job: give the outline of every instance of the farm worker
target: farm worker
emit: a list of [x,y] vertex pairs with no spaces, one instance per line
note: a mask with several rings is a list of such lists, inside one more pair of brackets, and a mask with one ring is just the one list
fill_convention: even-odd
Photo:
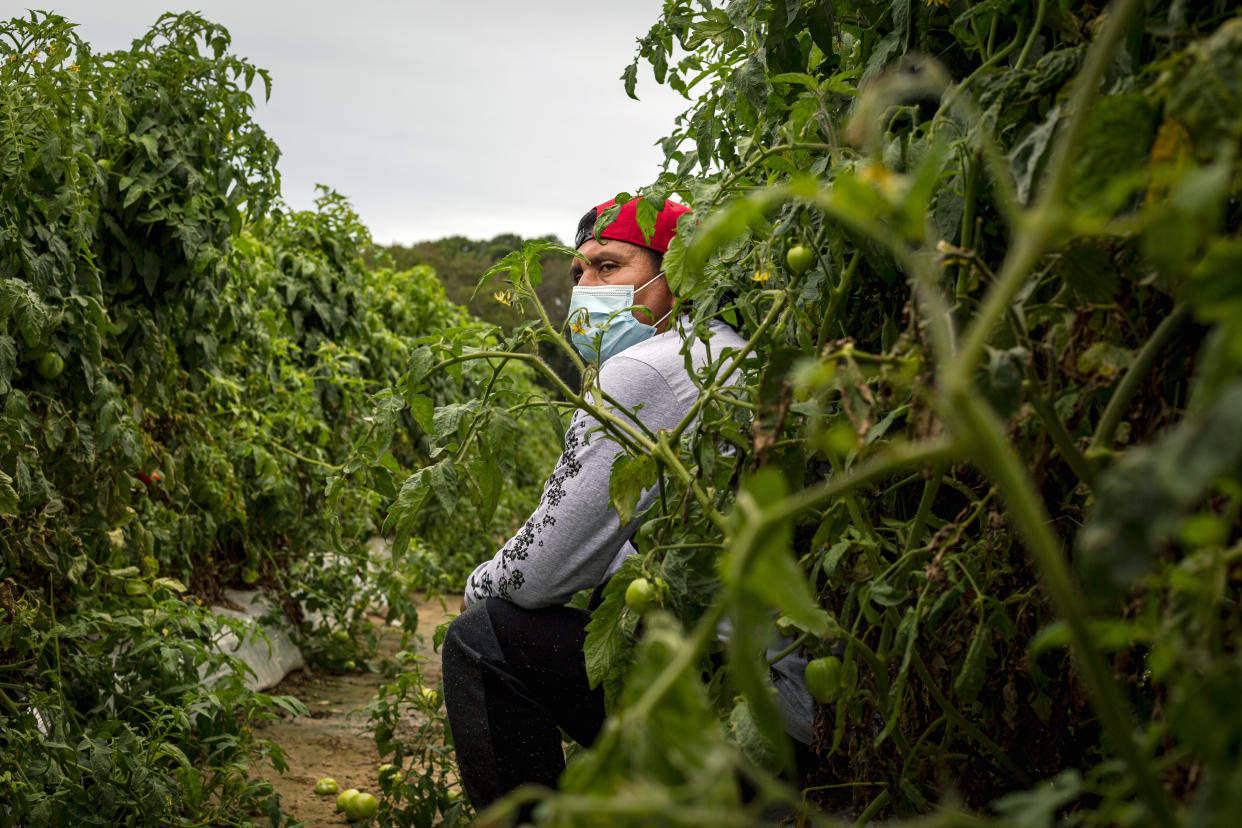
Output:
[[[620,447],[596,428],[597,420],[578,410],[566,431],[563,453],[545,486],[540,503],[525,524],[491,559],[480,564],[468,578],[462,612],[449,627],[442,649],[445,701],[464,789],[477,809],[485,808],[510,790],[529,782],[554,788],[564,765],[561,730],[584,746],[592,744],[605,719],[602,689],[589,687],[582,650],[589,612],[564,605],[577,591],[600,587],[635,549],[628,543],[655,497],[655,489],[644,492],[633,519],[622,525],[609,497],[609,477]],[[708,338],[698,338],[670,317],[676,301],[661,269],[662,258],[677,230],[677,221],[689,208],[668,200],[659,213],[652,236],[645,237],[636,221],[636,200],[627,202],[597,241],[592,232],[597,216],[615,202],[602,203],[582,216],[574,241],[586,261],[575,259],[570,270],[574,283],[568,319],[612,320],[600,340],[586,325],[574,324],[573,343],[585,359],[600,364],[599,385],[624,417],[636,417],[651,432],[676,427],[697,400],[697,388],[686,371],[683,353],[687,348],[697,370],[713,355],[745,345],[738,333],[722,322],[711,322]],[[800,743],[810,744],[814,705],[801,680],[805,661],[795,655],[779,663],[773,677],[791,735]]]

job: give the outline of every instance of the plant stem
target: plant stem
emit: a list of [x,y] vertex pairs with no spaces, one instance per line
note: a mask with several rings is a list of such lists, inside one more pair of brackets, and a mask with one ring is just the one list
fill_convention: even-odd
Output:
[[712,637],[716,635],[718,622],[724,614],[725,604],[717,599],[699,619],[689,641],[678,652],[676,656],[648,687],[635,704],[623,712],[623,716],[632,717],[635,723],[642,726],[647,722],[650,712],[655,705],[666,693],[670,691],[683,672],[696,663],[700,653],[704,652]]
[[728,381],[737,370],[740,365],[755,349],[758,343],[775,322],[777,318],[783,310],[788,296],[787,292],[781,292],[766,316],[739,353],[733,356],[724,370],[715,378],[710,386],[701,393],[682,420],[670,434],[670,441],[678,440],[690,424],[694,422],[706,401],[719,392],[724,383]]
[[1042,27],[1046,12],[1047,0],[1039,0],[1037,8],[1036,18],[1032,29],[1027,38],[1023,48],[1016,61],[1013,67],[1014,72],[1019,71],[1023,68],[1035,41],[1036,36]]
[[835,321],[841,306],[852,284],[855,272],[860,260],[860,250],[856,249],[837,286],[833,291],[829,301],[829,305],[824,314],[818,333],[816,351],[821,352],[828,341],[831,324]]
[[1090,449],[1108,448],[1112,442],[1116,430],[1130,402],[1157,356],[1188,316],[1188,310],[1184,304],[1178,304],[1161,323],[1136,356],[1110,398],[1090,444]]
[[726,194],[731,186],[743,177],[751,170],[767,158],[785,151],[800,150],[806,150],[826,152],[832,152],[834,148],[830,145],[819,143],[793,142],[793,143],[774,146],[760,152],[761,153],[745,165],[722,184],[711,206],[715,206],[720,196]]
[[580,376],[585,373],[585,366],[576,349],[554,327],[533,286],[530,282],[528,273],[529,267],[529,261],[525,265],[524,275],[526,283],[529,287],[529,297],[536,309],[542,324],[542,329],[549,334],[549,338],[571,359]]
[[1033,393],[1028,396],[1028,401],[1047,429],[1051,438],[1063,457],[1081,482],[1089,486],[1093,485],[1094,475],[1092,468],[1076,445],[1073,438],[1053,409],[1050,403],[1039,393]]
[[335,465],[313,458],[308,457],[298,453],[289,448],[273,437],[269,436],[268,438],[272,445],[288,454],[298,460],[334,471],[339,471],[344,468],[344,464],[340,465]]
[[913,548],[926,523],[931,511],[932,503],[939,488],[943,477],[943,466],[936,466],[933,470],[932,475],[926,481],[915,517],[902,549],[903,556]]
[[891,797],[889,790],[883,790],[868,805],[858,817],[854,824],[855,828],[859,828],[870,823],[871,819],[887,804]]
[[[973,233],[974,229],[980,160],[976,154],[971,154],[966,160],[966,173],[964,185],[963,213],[960,236],[962,249],[970,250],[974,243]],[[965,297],[968,291],[968,277],[970,270],[970,264],[965,262],[960,264],[956,288],[956,300],[960,303]]]
[[633,441],[633,447],[652,454],[655,449],[655,443],[643,435],[629,422],[619,418],[570,389],[558,375],[539,357],[521,352],[501,351],[480,351],[457,355],[441,361],[427,370],[427,375],[454,365],[476,359],[493,359],[512,360],[530,364],[550,381],[559,393],[576,407],[594,416],[613,438],[622,437],[618,442],[624,443],[624,437]]
[[828,501],[838,499],[847,492],[904,468],[947,461],[960,453],[959,444],[947,438],[939,437],[916,443],[896,444],[855,466],[849,471],[792,494],[764,514],[768,526],[793,518],[805,511],[816,508]]
[[789,644],[776,654],[766,659],[769,667],[780,661],[798,649],[811,634],[807,632],[804,632],[799,635]]

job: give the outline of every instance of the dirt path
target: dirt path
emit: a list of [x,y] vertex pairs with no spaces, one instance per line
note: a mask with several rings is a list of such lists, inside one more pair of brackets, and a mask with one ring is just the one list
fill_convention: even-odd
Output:
[[[335,808],[336,796],[319,796],[313,793],[314,784],[323,777],[336,778],[341,791],[352,787],[378,793],[376,771],[380,760],[373,739],[366,729],[368,721],[362,710],[373,698],[385,677],[375,673],[357,673],[345,675],[313,674],[297,670],[268,693],[294,696],[305,704],[311,715],[273,721],[256,733],[280,745],[287,753],[288,770],[281,776],[268,765],[260,770],[281,796],[285,813],[311,827],[345,825],[348,821]],[[461,597],[448,595],[440,599],[419,602],[419,616],[417,653],[428,656],[421,669],[427,684],[435,686],[440,682],[440,665],[431,643],[434,628],[456,613]],[[380,634],[380,657],[392,658],[400,643],[401,631],[384,626],[381,618],[371,618]]]

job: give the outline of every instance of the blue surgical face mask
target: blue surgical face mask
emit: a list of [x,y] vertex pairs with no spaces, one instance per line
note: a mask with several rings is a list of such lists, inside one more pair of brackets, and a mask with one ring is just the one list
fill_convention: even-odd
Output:
[[[607,359],[633,345],[651,338],[656,333],[656,326],[639,322],[631,311],[635,294],[663,276],[663,270],[637,289],[629,285],[575,286],[572,291],[568,315],[573,343],[581,356],[588,361],[602,365]],[[656,324],[661,322],[670,314],[666,314]]]

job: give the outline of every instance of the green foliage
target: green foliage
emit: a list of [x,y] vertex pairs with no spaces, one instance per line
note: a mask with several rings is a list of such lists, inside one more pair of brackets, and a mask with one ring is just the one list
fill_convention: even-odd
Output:
[[[495,492],[487,511],[464,508],[426,515],[427,540],[387,557],[366,549],[398,482],[433,451],[433,425],[409,413],[386,390],[407,376],[412,341],[446,328],[482,344],[490,330],[447,300],[435,274],[426,268],[369,270],[364,264],[372,242],[344,197],[324,189],[313,212],[289,212],[278,201],[277,149],[252,119],[252,87],[270,82],[264,71],[229,53],[228,32],[192,13],[165,15],[128,50],[96,56],[60,16],[33,13],[0,25],[0,302],[0,755],[6,792],[0,824],[231,824],[263,814],[274,825],[284,819],[268,784],[250,777],[250,766],[263,756],[281,768],[281,750],[254,737],[253,725],[297,704],[245,690],[237,665],[212,645],[226,623],[204,609],[230,587],[267,589],[298,622],[295,632],[309,657],[331,670],[368,655],[375,642],[363,610],[383,603],[393,621],[413,619],[412,588],[459,585],[476,550],[515,520],[513,502],[535,484],[530,474]],[[480,393],[482,369],[435,380],[428,397],[442,403]],[[529,433],[518,454],[542,459],[552,445]],[[514,378],[516,393],[534,393],[528,379]]]
[[[380,755],[392,768],[389,775],[379,779],[383,794],[379,817],[381,824],[431,828],[438,825],[448,828],[469,822],[472,812],[456,781],[456,765],[448,723],[442,708],[442,692],[424,682],[418,657],[407,651],[397,652],[393,681],[381,688],[377,696],[366,708]],[[410,711],[416,711],[414,726],[409,723]]]
[[[536,243],[505,259],[513,304],[533,307],[538,320],[480,353],[436,345],[404,396],[465,362],[533,365],[571,406],[591,412],[626,452],[613,469],[612,501],[628,512],[640,487],[658,479],[661,495],[636,538],[638,552],[611,581],[589,627],[585,654],[591,679],[604,685],[612,718],[594,747],[578,755],[535,813],[541,824],[756,824],[764,807],[779,802],[817,824],[826,810],[851,809],[861,820],[941,812],[946,823],[997,814],[1031,824],[1170,824],[1183,817],[1221,824],[1236,810],[1240,722],[1227,703],[1238,669],[1232,603],[1240,538],[1236,379],[1242,366],[1237,307],[1238,123],[1235,82],[1242,28],[1217,6],[1122,1],[1102,14],[1087,6],[1016,2],[735,2],[722,6],[671,0],[638,49],[657,75],[691,103],[664,144],[665,170],[637,195],[657,204],[673,193],[696,208],[665,260],[669,281],[699,333],[714,316],[736,323],[748,341],[741,353],[723,353],[698,376],[700,402],[673,431],[645,435],[595,404],[590,373],[579,391],[556,381],[534,346],[564,334],[539,306]],[[841,658],[838,701],[819,707],[812,766],[799,796],[759,766],[789,767],[790,746],[763,682],[775,616],[808,655]],[[666,608],[637,624],[620,596],[639,576],[667,584]],[[438,486],[436,473],[411,476],[388,520],[399,529]],[[458,427],[451,463],[461,473],[493,447]],[[514,411],[511,399],[471,398],[459,425]],[[726,616],[732,629],[722,653],[716,630]],[[738,778],[759,792],[744,806]],[[621,80],[636,94],[635,66]]]

